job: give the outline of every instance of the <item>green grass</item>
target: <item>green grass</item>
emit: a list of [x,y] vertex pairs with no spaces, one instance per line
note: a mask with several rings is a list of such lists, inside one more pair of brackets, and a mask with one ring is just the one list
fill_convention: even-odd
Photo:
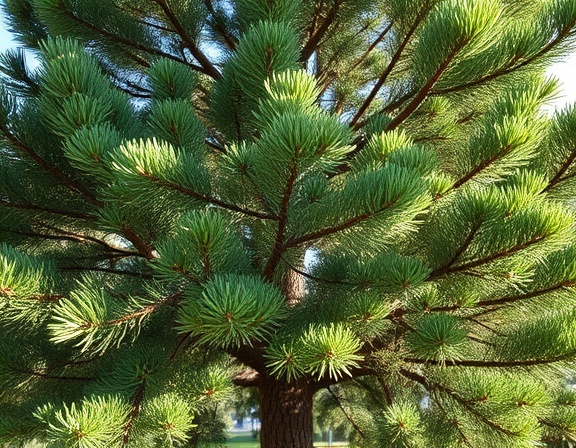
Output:
[[[229,434],[227,441],[225,446],[229,448],[259,448],[258,440],[253,438],[250,432],[238,432],[240,433]],[[326,442],[315,442],[314,445],[316,448],[327,447]],[[347,447],[347,445],[340,443],[335,442],[333,445],[334,447],[343,448]]]
[[227,438],[226,446],[232,448],[258,448],[259,446],[258,440],[253,438],[250,432],[245,433],[243,432],[232,435],[229,435],[228,440]]

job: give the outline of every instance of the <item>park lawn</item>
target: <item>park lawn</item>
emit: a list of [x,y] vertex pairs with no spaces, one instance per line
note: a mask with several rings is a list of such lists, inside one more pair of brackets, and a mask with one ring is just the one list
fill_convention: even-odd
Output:
[[250,432],[245,433],[240,433],[232,435],[229,435],[225,446],[231,448],[258,448],[259,444],[257,440],[253,438]]
[[[259,442],[253,438],[250,432],[242,432],[231,435],[227,438],[226,447],[229,448],[259,448]],[[348,445],[341,442],[334,442],[332,446],[335,448],[344,448]],[[315,442],[314,444],[315,448],[322,448],[327,447],[326,442]]]

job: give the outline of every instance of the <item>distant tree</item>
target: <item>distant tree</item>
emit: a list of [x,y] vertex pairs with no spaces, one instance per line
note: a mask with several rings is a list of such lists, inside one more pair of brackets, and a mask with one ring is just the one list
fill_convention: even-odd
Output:
[[48,447],[115,447],[194,446],[223,440],[222,406],[236,386],[259,388],[262,448],[312,448],[313,396],[323,389],[348,422],[358,447],[505,447],[558,446],[576,438],[576,395],[565,389],[565,376],[576,357],[576,232],[572,199],[576,191],[576,110],[572,107],[548,117],[541,107],[558,92],[556,82],[545,77],[546,67],[570,50],[575,34],[575,0],[5,0],[2,5],[18,42],[37,57],[40,67],[28,69],[22,49],[1,55],[0,158],[0,442],[16,447],[33,440]]

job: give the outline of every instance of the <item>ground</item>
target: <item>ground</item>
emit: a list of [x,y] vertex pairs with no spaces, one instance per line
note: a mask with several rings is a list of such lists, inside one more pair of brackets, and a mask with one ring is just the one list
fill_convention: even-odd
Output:
[[[258,448],[259,446],[258,441],[253,438],[250,431],[244,431],[240,432],[236,432],[230,433],[225,447],[230,448]],[[349,446],[344,442],[333,442],[331,447],[337,448],[335,447],[342,448]],[[315,448],[328,448],[327,442],[315,442]]]

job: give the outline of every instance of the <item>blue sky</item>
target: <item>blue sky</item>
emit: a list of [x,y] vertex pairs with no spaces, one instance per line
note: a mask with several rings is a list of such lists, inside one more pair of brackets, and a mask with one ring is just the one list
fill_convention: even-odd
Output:
[[[557,107],[562,107],[568,103],[575,102],[576,100],[576,52],[561,62],[559,62],[550,68],[549,73],[559,78],[562,84],[562,91],[560,97],[556,100],[554,105]],[[7,30],[8,26],[4,21],[3,15],[0,15],[0,52],[4,51],[15,46],[8,31]]]
[[10,35],[7,30],[7,25],[4,21],[4,17],[0,14],[0,51],[4,51],[8,48],[13,45]]

